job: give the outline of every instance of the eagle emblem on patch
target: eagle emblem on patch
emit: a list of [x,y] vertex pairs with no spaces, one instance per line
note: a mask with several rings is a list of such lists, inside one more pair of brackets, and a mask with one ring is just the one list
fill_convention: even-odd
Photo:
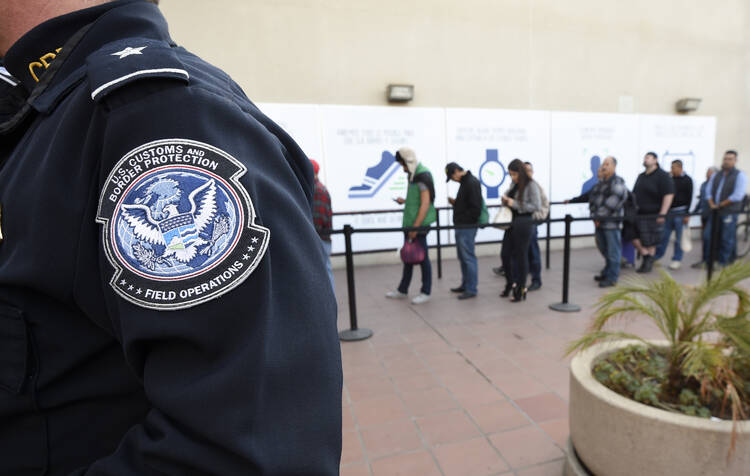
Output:
[[215,298],[231,290],[245,280],[258,265],[266,251],[270,235],[269,230],[256,224],[253,203],[238,179],[247,172],[245,166],[227,153],[208,144],[184,139],[169,139],[144,144],[125,155],[113,168],[102,191],[96,220],[103,225],[103,244],[108,259],[114,269],[110,284],[118,294],[132,303],[152,309],[171,310],[187,308]]

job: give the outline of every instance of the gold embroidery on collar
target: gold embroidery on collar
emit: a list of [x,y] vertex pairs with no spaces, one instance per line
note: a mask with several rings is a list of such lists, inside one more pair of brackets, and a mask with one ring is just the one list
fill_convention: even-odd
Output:
[[36,74],[35,70],[42,68],[45,70],[49,67],[52,61],[61,50],[63,48],[57,48],[54,53],[48,53],[39,58],[39,61],[30,62],[28,68],[30,73],[35,82],[39,82],[39,76]]

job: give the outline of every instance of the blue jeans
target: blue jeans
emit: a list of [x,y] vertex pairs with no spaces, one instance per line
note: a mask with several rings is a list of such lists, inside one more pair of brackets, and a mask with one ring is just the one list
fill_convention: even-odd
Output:
[[461,268],[462,280],[461,285],[467,294],[477,294],[478,270],[477,259],[475,253],[475,239],[477,232],[477,228],[455,229],[455,235],[458,258]]
[[[736,244],[736,230],[738,214],[719,215],[719,231],[718,256],[713,257],[721,264],[725,265],[729,264],[733,258]],[[709,261],[712,231],[712,220],[710,216],[704,229],[703,238],[704,245],[703,248],[703,255],[704,262],[708,263]]]
[[602,273],[605,279],[613,283],[617,282],[619,277],[621,252],[622,248],[621,241],[621,233],[619,229],[604,229],[597,227],[595,233],[595,239],[598,249],[605,258],[606,262],[605,267]]
[[332,288],[335,295],[335,290],[334,277],[332,269],[331,262],[330,258],[332,250],[332,244],[330,241],[326,241],[321,239],[321,242],[323,246],[324,252],[326,256],[326,265],[329,278]]
[[529,269],[531,276],[531,284],[537,283],[541,285],[541,255],[538,240],[538,227],[534,225],[532,232],[529,250]]
[[[416,240],[425,250],[425,260],[420,264],[422,277],[422,281],[421,294],[431,295],[431,283],[432,277],[431,270],[431,266],[426,238],[426,234],[418,234]],[[404,294],[408,294],[408,290],[412,277],[413,269],[414,265],[404,263],[401,282],[398,287],[398,291]]]
[[683,216],[668,215],[665,219],[664,230],[662,240],[657,249],[654,258],[658,260],[665,255],[669,244],[670,237],[673,230],[675,233],[675,237],[673,261],[682,261],[683,255],[683,251],[681,247],[681,238],[683,230]]

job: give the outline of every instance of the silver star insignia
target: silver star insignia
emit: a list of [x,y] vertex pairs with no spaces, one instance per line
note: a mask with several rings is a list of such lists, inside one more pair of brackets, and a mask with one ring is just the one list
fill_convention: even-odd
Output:
[[125,280],[121,280],[120,283],[120,285],[125,285],[126,283],[126,281]]
[[111,54],[113,56],[119,56],[119,59],[122,59],[128,56],[133,55],[140,55],[142,54],[142,50],[146,48],[146,46],[136,48],[128,47],[118,52]]
[[252,246],[250,246],[249,248],[249,252],[250,250],[251,252],[255,250],[256,249]]
[[135,288],[133,287],[135,286],[131,285],[129,287],[128,285],[128,290],[131,291]]
[[251,257],[249,255],[245,254],[243,256],[243,260],[247,260]]
[[136,294],[141,294],[142,292],[142,291],[140,288],[136,290]]
[[252,243],[256,243],[258,242],[258,238],[257,237],[253,237],[252,239]]

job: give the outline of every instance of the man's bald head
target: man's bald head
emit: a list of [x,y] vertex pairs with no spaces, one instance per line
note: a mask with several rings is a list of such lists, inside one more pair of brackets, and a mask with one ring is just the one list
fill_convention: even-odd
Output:
[[602,172],[602,178],[606,180],[613,176],[616,170],[617,160],[612,156],[607,156],[603,161],[601,166]]

